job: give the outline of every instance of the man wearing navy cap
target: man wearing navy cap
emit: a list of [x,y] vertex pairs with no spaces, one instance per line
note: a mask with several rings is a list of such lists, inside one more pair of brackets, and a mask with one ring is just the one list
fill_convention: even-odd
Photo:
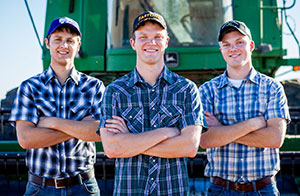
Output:
[[164,52],[168,45],[169,38],[167,32],[167,26],[161,15],[153,12],[145,12],[135,19],[133,27],[133,34],[130,41],[132,49],[136,51],[136,68],[130,73],[107,86],[101,105],[101,118],[98,132],[101,136],[105,153],[108,157],[116,158],[115,169],[114,195],[180,195],[189,195],[189,189],[187,167],[187,157],[194,157],[198,149],[203,122],[202,109],[198,89],[194,83],[172,72],[164,64]]
[[206,149],[207,155],[208,163],[205,169],[205,175],[210,177],[211,184],[208,190],[208,195],[221,195],[226,196],[237,195],[279,195],[276,185],[275,176],[280,168],[279,149],[283,142],[286,130],[287,123],[290,119],[288,109],[287,100],[282,85],[276,80],[258,72],[253,67],[251,58],[254,46],[250,31],[244,22],[233,20],[225,23],[220,29],[218,39],[220,46],[220,50],[227,65],[225,72],[221,75],[207,82],[200,86],[200,94],[207,124],[209,128],[201,135],[200,146]]
[[100,141],[100,137],[95,133],[99,123],[100,113],[99,105],[104,91],[104,84],[99,80],[91,77],[79,72],[75,69],[74,60],[76,54],[79,50],[81,43],[81,33],[77,22],[67,17],[54,19],[49,28],[45,41],[46,47],[50,50],[51,62],[49,69],[25,81],[20,86],[11,113],[10,119],[16,127],[18,140],[21,147],[27,149],[26,158],[26,163],[29,168],[28,179],[25,195],[100,195],[100,191],[97,184],[94,174],[94,165],[96,156],[95,147],[95,141]]

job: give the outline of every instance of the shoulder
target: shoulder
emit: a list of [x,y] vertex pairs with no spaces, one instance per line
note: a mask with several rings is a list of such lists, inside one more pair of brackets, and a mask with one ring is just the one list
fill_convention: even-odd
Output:
[[179,75],[177,73],[171,72],[170,73],[169,77],[171,77],[173,82],[172,82],[171,86],[177,89],[197,89],[197,87],[195,83],[189,79]]
[[93,77],[81,72],[78,72],[78,74],[80,77],[79,83],[80,85],[84,85],[95,86],[99,87],[100,86],[104,86],[103,82],[100,79]]
[[131,72],[121,77],[110,83],[107,87],[109,89],[113,89],[117,91],[119,91],[121,89],[125,89],[130,88],[130,82],[132,82],[134,75],[133,77],[133,72]]
[[199,89],[200,91],[208,89],[214,89],[218,88],[221,83],[222,79],[223,81],[224,76],[223,75],[219,75],[221,76],[218,76],[208,81],[207,81],[200,85]]
[[274,89],[283,88],[282,84],[277,80],[271,77],[261,73],[257,72],[256,78],[257,77],[259,81],[259,85],[263,85],[267,87],[266,88],[270,89]]
[[19,88],[21,89],[24,88],[36,88],[40,89],[39,88],[44,85],[45,81],[43,80],[44,72],[37,74],[27,79],[22,82],[21,83]]

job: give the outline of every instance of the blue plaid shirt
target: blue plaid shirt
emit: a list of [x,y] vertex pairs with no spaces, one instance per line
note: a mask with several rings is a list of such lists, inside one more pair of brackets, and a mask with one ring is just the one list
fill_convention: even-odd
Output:
[[[229,81],[225,72],[220,76],[215,78],[210,81],[203,84],[200,88],[200,94],[204,110],[213,114],[223,125],[231,125],[259,116],[264,116],[265,120],[278,117],[290,120],[286,96],[282,85],[274,79],[259,73],[253,68],[247,79],[243,80],[239,88],[234,87]],[[212,177],[217,176],[234,182],[241,181],[246,182],[255,180],[267,176],[276,174],[280,170],[279,149],[271,148],[256,148],[233,142],[222,147],[208,148],[207,153],[208,163],[205,170],[205,175]]]
[[[192,125],[203,125],[203,113],[198,90],[195,84],[188,80],[170,71],[166,66],[153,87],[148,84],[141,78],[136,69],[127,75],[107,86],[103,100],[101,104],[101,112],[102,116],[99,127],[104,127],[106,119],[112,119],[112,115],[120,116],[125,120],[130,131],[136,134],[152,130],[163,127],[177,127],[181,130],[185,127]],[[187,195],[189,191],[187,167],[187,158],[174,158],[170,159],[144,155],[141,154],[136,156],[128,158],[117,158],[115,164],[115,172],[114,195]]]
[[[24,120],[33,122],[34,124],[38,123],[40,117],[57,117],[67,119],[81,121],[85,116],[92,115],[98,121],[100,117],[100,103],[104,90],[104,85],[100,80],[90,77],[73,69],[62,87],[50,66],[48,70],[29,79],[23,82],[20,86],[11,112],[10,121]],[[93,168],[96,157],[95,142],[87,142],[73,138],[64,142],[46,148],[28,149],[26,155],[26,163],[31,173],[42,177],[51,178],[57,178],[73,176]]]

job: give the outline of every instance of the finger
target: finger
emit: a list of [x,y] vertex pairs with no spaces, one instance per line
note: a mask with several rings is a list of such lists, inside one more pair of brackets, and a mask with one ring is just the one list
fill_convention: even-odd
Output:
[[116,124],[120,124],[120,121],[112,119],[108,119],[110,120],[106,120],[106,123]]
[[118,116],[112,116],[113,118],[114,119],[118,121],[124,125],[126,125],[126,124],[123,118],[122,118]]
[[120,125],[125,129],[127,129],[127,127],[126,123],[124,119],[118,116],[112,116],[113,118],[119,122],[120,122]]
[[105,127],[108,128],[112,128],[116,129],[121,130],[121,127],[117,124],[105,124]]
[[204,111],[205,116],[212,116],[212,114],[210,112],[206,111]]
[[107,128],[107,131],[113,133],[118,134],[116,133],[120,133],[120,131],[116,129],[111,128]]

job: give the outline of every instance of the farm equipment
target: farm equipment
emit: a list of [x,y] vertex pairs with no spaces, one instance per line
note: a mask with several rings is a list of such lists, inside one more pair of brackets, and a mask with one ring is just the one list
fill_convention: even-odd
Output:
[[[284,58],[287,50],[283,48],[282,32],[283,20],[286,15],[286,10],[294,8],[295,0],[289,6],[285,6],[285,0],[283,0],[283,6],[279,8],[277,0],[253,0],[249,1],[225,0],[113,0],[48,0],[47,5],[45,24],[45,35],[52,20],[58,17],[67,16],[76,20],[79,24],[83,35],[81,48],[75,61],[76,69],[98,78],[107,84],[134,69],[135,65],[135,53],[130,46],[131,29],[134,18],[139,14],[148,10],[160,13],[166,19],[170,41],[165,56],[166,65],[172,70],[183,76],[192,80],[198,85],[222,73],[227,66],[220,53],[217,38],[218,31],[221,25],[226,21],[234,19],[245,22],[251,30],[253,39],[256,45],[256,49],[253,53],[253,64],[257,70],[273,77],[278,68],[285,65],[300,66],[300,58]],[[292,122],[289,126],[284,145],[280,148],[281,164],[281,170],[277,177],[278,186],[282,194],[299,194],[300,184],[300,91],[295,92],[295,88],[300,89],[300,85],[296,84],[291,88],[286,90],[290,107]],[[1,136],[0,147],[0,191],[10,193],[18,190],[20,194],[24,189],[27,171],[24,161],[25,152],[18,144],[15,135],[11,136]],[[97,143],[97,152],[96,175],[103,195],[111,195],[113,183],[114,165],[113,159],[108,159],[103,153],[101,143]],[[203,172],[206,161],[206,156],[203,150],[199,149],[198,155],[193,159],[189,159],[189,172],[191,193],[195,195],[204,194],[210,179],[204,177]],[[10,112],[11,104],[1,109],[1,133],[15,133],[14,129],[10,127],[7,121]],[[50,55],[45,45],[42,46],[43,54],[43,68],[47,69],[50,62]],[[294,34],[292,32],[297,43],[299,44]]]

